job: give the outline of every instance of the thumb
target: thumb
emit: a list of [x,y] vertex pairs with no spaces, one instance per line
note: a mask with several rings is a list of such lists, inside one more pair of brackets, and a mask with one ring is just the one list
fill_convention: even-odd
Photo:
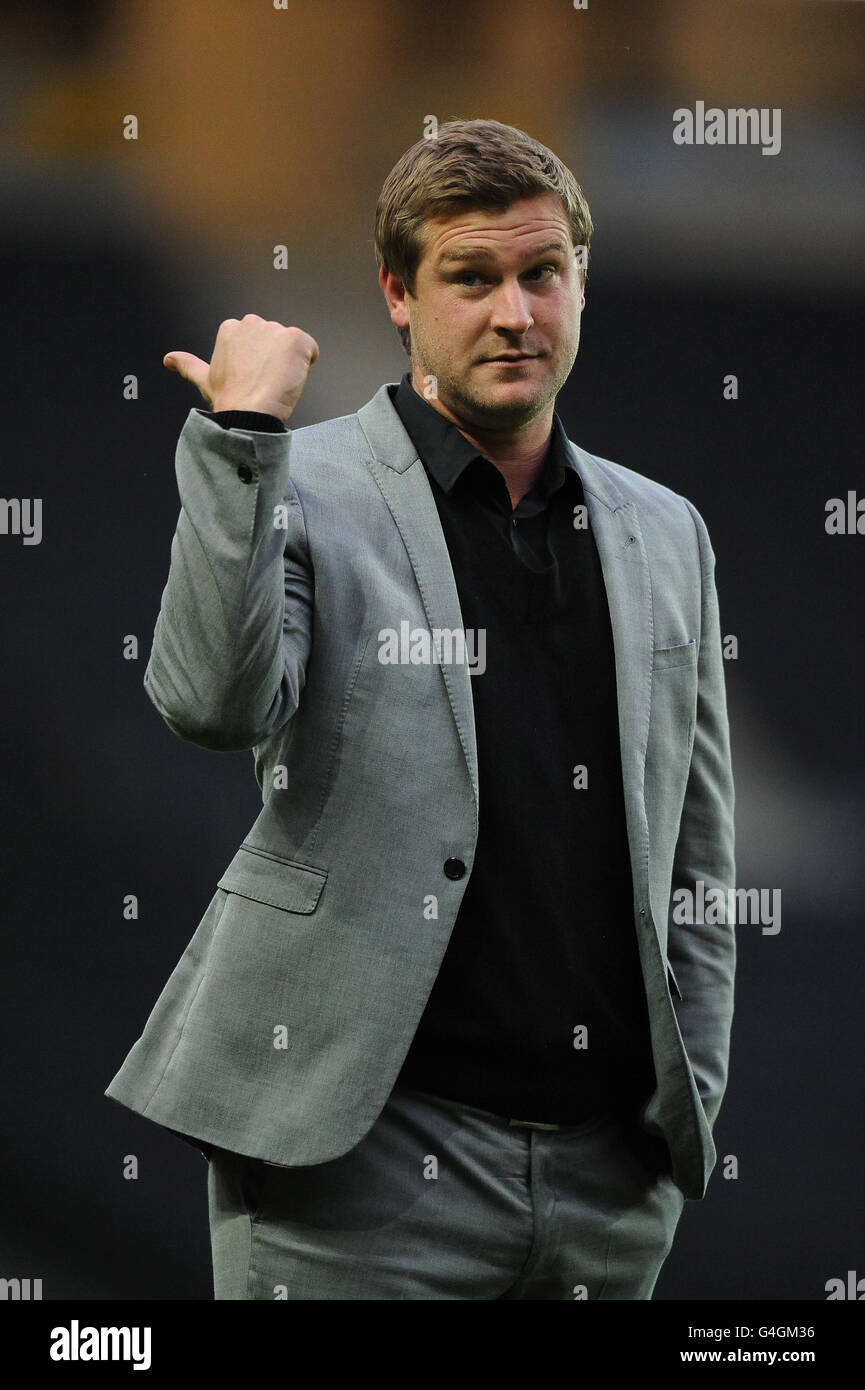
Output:
[[169,369],[175,371],[198,388],[203,396],[209,401],[209,397],[205,388],[208,382],[209,370],[209,364],[193,354],[181,351],[172,351],[163,357],[163,365]]

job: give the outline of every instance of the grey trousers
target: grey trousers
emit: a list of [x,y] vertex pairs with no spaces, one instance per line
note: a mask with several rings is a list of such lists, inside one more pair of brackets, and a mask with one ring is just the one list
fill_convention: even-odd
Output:
[[214,1147],[208,1165],[208,1201],[215,1300],[486,1299],[650,1299],[683,1209],[685,1196],[631,1127],[610,1117],[557,1129],[535,1127],[398,1085],[371,1130],[358,1145],[337,1160],[289,1169]]

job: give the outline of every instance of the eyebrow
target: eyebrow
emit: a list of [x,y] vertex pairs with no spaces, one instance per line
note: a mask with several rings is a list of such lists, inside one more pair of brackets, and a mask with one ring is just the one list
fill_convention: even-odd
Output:
[[[465,248],[444,252],[438,264],[443,265],[451,263],[462,263],[493,258],[494,252],[481,248]],[[534,259],[539,256],[553,252],[557,252],[562,255],[568,254],[561,239],[556,239],[534,249],[527,255],[527,259]]]

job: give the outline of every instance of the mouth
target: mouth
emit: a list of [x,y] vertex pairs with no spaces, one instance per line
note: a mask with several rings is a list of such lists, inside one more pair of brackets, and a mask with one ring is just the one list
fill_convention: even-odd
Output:
[[537,354],[508,353],[484,360],[482,361],[500,364],[518,365],[535,359]]

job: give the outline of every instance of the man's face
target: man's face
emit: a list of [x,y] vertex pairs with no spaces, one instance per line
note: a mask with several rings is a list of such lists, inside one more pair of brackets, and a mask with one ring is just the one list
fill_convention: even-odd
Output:
[[392,320],[411,326],[413,381],[422,392],[424,376],[437,378],[438,406],[462,422],[490,430],[510,430],[525,425],[552,406],[576,359],[584,298],[566,210],[555,193],[518,201],[504,212],[462,211],[425,222],[425,246],[416,273],[414,298],[406,295],[399,281],[382,271],[381,282],[390,303]]

